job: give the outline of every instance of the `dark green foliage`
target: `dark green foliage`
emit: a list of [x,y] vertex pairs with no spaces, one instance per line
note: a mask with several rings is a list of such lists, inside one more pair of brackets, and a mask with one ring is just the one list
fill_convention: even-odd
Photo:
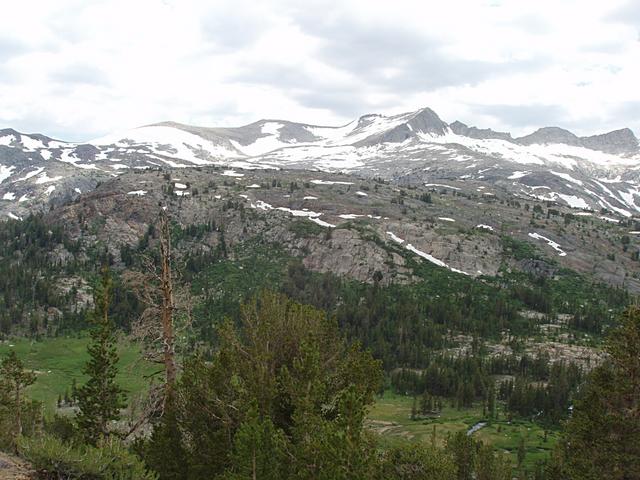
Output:
[[511,466],[508,460],[501,454],[497,454],[492,447],[474,439],[464,432],[460,431],[452,435],[447,439],[445,450],[452,457],[455,474],[449,478],[454,478],[458,480],[510,480],[512,477]]
[[[178,389],[178,422],[185,438],[185,449],[189,460],[188,478],[198,479],[221,475],[240,475],[253,465],[253,454],[266,460],[266,452],[258,450],[258,438],[273,444],[276,450],[287,443],[289,455],[287,471],[299,478],[342,478],[340,472],[371,469],[369,442],[363,428],[365,407],[373,401],[374,393],[379,390],[382,378],[379,364],[356,346],[349,346],[338,334],[337,325],[322,312],[296,303],[280,295],[264,293],[242,307],[240,327],[227,322],[218,330],[219,348],[211,363],[196,357],[186,364]],[[268,462],[260,464],[263,471],[274,475],[274,465]]]
[[[39,215],[31,215],[22,221],[11,220],[0,222],[0,337],[10,333],[18,333],[35,337],[65,333],[87,328],[86,312],[77,306],[80,296],[76,283],[78,278],[91,280],[97,266],[104,260],[109,260],[103,246],[93,245],[83,248],[79,241],[72,241],[65,233],[61,226],[48,223]],[[116,277],[114,284],[114,300],[110,314],[117,326],[127,330],[131,319],[140,314],[142,307],[132,294],[126,290]],[[74,277],[74,284],[64,288],[58,283],[58,278]],[[127,247],[122,247],[125,261],[133,261],[131,250]],[[58,312],[55,316],[47,315],[51,311]],[[78,255],[82,251],[87,255]]]
[[231,465],[221,478],[228,480],[240,480],[257,478],[267,480],[279,480],[285,477],[287,469],[287,451],[290,446],[289,441],[283,431],[276,428],[269,417],[261,418],[257,409],[257,405],[253,405],[248,412],[245,420],[238,429],[234,437],[233,451],[231,455]]
[[446,450],[452,455],[456,469],[456,476],[457,480],[472,480],[474,473],[474,467],[476,460],[476,452],[474,439],[463,432],[458,432],[448,438],[446,444]]
[[301,220],[295,220],[290,223],[288,228],[296,237],[303,238],[317,236],[324,233],[324,228],[317,224],[309,221],[306,219]]
[[499,397],[506,402],[507,408],[512,412],[524,417],[532,417],[551,425],[556,425],[568,416],[573,394],[582,382],[583,378],[581,370],[574,364],[553,363],[548,377],[542,379],[547,383],[533,383],[536,379],[522,375],[516,375],[515,381],[501,382],[499,390]]
[[21,331],[35,336],[48,331],[52,326],[48,325],[46,317],[43,313],[45,308],[55,307],[60,310],[72,321],[78,317],[78,313],[70,312],[67,306],[69,299],[56,288],[55,278],[62,273],[74,273],[83,267],[75,258],[67,262],[58,261],[49,253],[57,247],[63,247],[71,254],[79,252],[79,244],[71,241],[64,235],[61,227],[46,224],[40,216],[31,215],[22,221],[12,220],[0,222],[0,335],[15,331]]
[[640,308],[633,306],[625,313],[620,326],[611,333],[607,340],[606,349],[610,355],[610,360],[593,371],[575,403],[573,415],[567,424],[563,449],[564,462],[556,462],[556,470],[562,463],[568,478],[590,480],[604,478],[618,480],[640,478]]
[[118,358],[113,327],[108,315],[111,298],[112,282],[108,269],[104,266],[101,281],[95,292],[95,310],[93,316],[94,328],[90,331],[91,342],[87,348],[90,358],[83,371],[89,378],[87,382],[77,390],[77,398],[79,410],[77,418],[78,424],[88,443],[95,445],[99,439],[109,434],[109,423],[120,418],[120,409],[126,407],[124,391],[115,383]]
[[179,430],[175,401],[171,396],[165,406],[163,416],[159,419],[155,425],[149,442],[144,447],[144,458],[146,462],[151,468],[157,472],[161,480],[180,480],[188,477],[188,462],[181,430]]
[[[26,401],[24,390],[35,382],[36,377],[33,372],[25,370],[24,365],[15,352],[11,351],[2,360],[0,364],[0,428],[0,446],[16,448],[17,442],[23,433],[25,417],[33,421],[33,416],[30,407],[36,406],[31,402]],[[33,422],[26,421],[28,426]]]
[[72,418],[64,415],[55,414],[50,418],[45,418],[44,423],[44,429],[45,433],[49,434],[65,442],[70,442],[78,437],[78,433],[76,426],[73,421]]
[[[540,252],[532,245],[528,242],[518,240],[505,235],[501,237],[504,252],[517,260],[530,259],[540,259]],[[539,205],[535,206],[539,208]]]
[[426,192],[425,192],[420,195],[420,200],[428,204],[431,204],[432,202],[432,198],[430,193]]

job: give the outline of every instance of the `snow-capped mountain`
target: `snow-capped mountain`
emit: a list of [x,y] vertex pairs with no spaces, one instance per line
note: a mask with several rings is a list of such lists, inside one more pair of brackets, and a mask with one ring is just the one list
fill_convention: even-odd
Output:
[[425,108],[417,111],[393,116],[366,115],[343,126],[336,127],[311,125],[278,120],[263,120],[238,128],[207,128],[167,122],[137,128],[82,143],[69,143],[34,134],[23,134],[10,129],[0,131],[0,212],[17,218],[30,209],[58,201],[65,201],[93,188],[102,179],[130,169],[173,168],[213,165],[224,165],[236,168],[294,168],[353,173],[363,176],[388,178],[407,183],[449,181],[486,182],[520,197],[559,202],[574,208],[599,210],[604,208],[623,216],[640,215],[640,149],[638,140],[628,128],[600,135],[581,137],[557,127],[546,127],[524,137],[514,138],[508,133],[468,126],[458,121],[447,124],[431,109]]

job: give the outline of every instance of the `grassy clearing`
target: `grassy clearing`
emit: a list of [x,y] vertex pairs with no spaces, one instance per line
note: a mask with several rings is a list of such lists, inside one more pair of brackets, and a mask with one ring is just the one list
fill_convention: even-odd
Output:
[[[40,341],[33,341],[26,339],[16,339],[0,343],[0,356],[14,349],[27,367],[34,370],[37,375],[37,380],[28,390],[28,394],[31,398],[43,402],[46,414],[51,414],[55,409],[58,396],[70,390],[73,378],[80,385],[87,379],[82,373],[83,367],[88,358],[86,350],[88,337],[74,338],[66,338],[60,337],[47,339]],[[117,380],[122,387],[131,395],[141,392],[149,383],[143,376],[153,371],[153,366],[140,360],[140,351],[138,347],[127,340],[122,339],[118,346],[118,352],[120,356],[119,369]]]
[[[460,431],[466,431],[472,426],[484,420],[481,406],[459,410],[445,405],[440,415],[436,417],[411,420],[412,398],[387,391],[371,408],[368,418],[368,424],[372,429],[380,434],[383,444],[389,446],[410,442],[428,443],[432,441],[433,429],[435,425],[436,443],[442,447],[448,435]],[[529,421],[516,420],[509,422],[503,413],[499,411],[499,419],[474,433],[474,437],[490,443],[496,448],[508,454],[514,466],[517,462],[517,451],[520,438],[524,436],[527,455],[524,464],[525,468],[531,471],[538,460],[545,459],[558,440],[558,431],[548,431],[546,441],[544,431],[541,426]]]

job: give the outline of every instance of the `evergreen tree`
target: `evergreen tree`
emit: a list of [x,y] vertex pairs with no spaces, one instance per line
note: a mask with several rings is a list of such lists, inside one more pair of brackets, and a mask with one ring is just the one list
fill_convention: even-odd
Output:
[[521,436],[519,440],[517,453],[517,457],[518,467],[521,468],[526,457],[526,449],[524,436]]
[[491,381],[490,387],[489,385],[487,404],[489,420],[494,420],[496,415],[496,398],[495,383]]
[[622,317],[620,326],[609,335],[606,344],[606,349],[610,356],[610,360],[593,371],[574,406],[573,414],[568,422],[561,451],[560,460],[552,469],[557,471],[564,466],[567,478],[587,480],[605,478],[613,480],[640,478],[640,308],[635,306],[629,308]]
[[492,446],[479,442],[476,449],[475,470],[475,480],[511,480],[512,476],[512,469],[508,458],[500,454],[496,455]]
[[79,426],[87,442],[95,445],[100,438],[109,435],[108,422],[119,420],[120,416],[120,409],[125,406],[125,395],[123,390],[116,382],[118,356],[115,341],[113,326],[108,314],[110,302],[112,282],[108,267],[103,267],[100,282],[96,289],[94,297],[95,309],[92,318],[94,326],[90,333],[91,342],[87,348],[90,358],[83,371],[89,378],[87,382],[77,390],[77,397],[79,409],[77,420]]
[[381,457],[379,470],[376,480],[440,480],[456,478],[456,468],[450,456],[441,449],[431,448],[416,444],[406,444],[406,445],[394,447],[384,451]]
[[24,399],[24,389],[35,382],[36,378],[34,373],[25,370],[22,362],[13,350],[5,356],[0,365],[0,401],[6,404],[11,415],[13,415],[13,427],[12,440],[13,448],[17,450],[17,440],[22,434],[23,429],[22,420],[22,414]]
[[456,480],[472,480],[474,473],[474,469],[476,458],[476,454],[475,443],[472,437],[467,435],[461,431],[447,438],[446,447],[447,451],[452,455],[456,469]]
[[231,457],[231,466],[222,478],[226,480],[249,480],[253,479],[276,480],[286,478],[287,453],[288,441],[284,433],[275,427],[269,418],[260,418],[256,405],[254,404],[250,409],[245,420],[239,428],[234,437],[234,445]]
[[144,451],[144,460],[153,470],[157,472],[160,480],[181,480],[188,477],[188,466],[187,455],[184,446],[183,436],[178,424],[176,404],[173,394],[166,400],[163,415],[154,427],[151,437]]
[[182,376],[176,387],[180,402],[178,423],[185,438],[190,479],[209,479],[219,475],[244,475],[253,471],[253,457],[264,474],[273,475],[275,471],[260,440],[274,445],[275,453],[279,448],[281,431],[286,437],[287,453],[285,467],[295,479],[371,478],[375,468],[376,449],[364,424],[366,409],[373,401],[382,381],[381,365],[357,345],[349,345],[340,335],[335,319],[329,319],[324,312],[292,301],[283,295],[264,293],[243,306],[240,327],[228,321],[218,330],[219,348],[211,362],[196,357],[185,362]]

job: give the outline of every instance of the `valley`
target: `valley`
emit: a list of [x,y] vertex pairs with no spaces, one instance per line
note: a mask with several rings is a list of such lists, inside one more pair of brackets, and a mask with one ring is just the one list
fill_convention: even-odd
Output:
[[[485,460],[496,467],[532,475],[546,470],[562,441],[562,426],[571,416],[576,393],[591,371],[607,363],[604,340],[640,290],[640,222],[635,205],[635,151],[616,134],[601,141],[572,138],[570,146],[535,142],[557,140],[556,130],[518,139],[438,121],[436,113],[424,110],[398,117],[365,116],[354,126],[334,130],[279,122],[260,122],[250,128],[209,130],[174,124],[143,128],[130,140],[108,137],[85,149],[44,139],[37,145],[14,133],[0,154],[27,155],[4,170],[4,220],[0,226],[0,355],[15,352],[36,377],[25,393],[46,419],[45,429],[66,436],[78,407],[69,397],[72,386],[86,383],[87,349],[106,267],[113,282],[107,314],[114,327],[114,380],[128,395],[113,430],[136,432],[129,441],[148,443],[158,420],[141,413],[153,407],[164,367],[149,355],[161,334],[143,323],[158,316],[159,266],[165,217],[172,251],[174,347],[179,373],[187,382],[206,371],[216,372],[221,348],[235,348],[226,328],[264,328],[247,322],[247,308],[273,294],[324,314],[348,344],[379,362],[381,384],[363,355],[361,368],[370,369],[361,386],[368,389],[362,425],[388,455],[430,446],[450,457],[488,445]],[[193,151],[190,136],[168,136],[167,127],[225,145],[226,150]],[[289,326],[291,333],[263,331],[251,348],[264,349],[262,335],[274,335],[274,345],[301,326]],[[195,401],[185,383],[179,383],[183,402]],[[238,399],[247,393],[230,379],[216,388],[239,388]],[[185,415],[183,429],[198,430]],[[227,371],[206,378],[218,383]],[[606,202],[594,185],[609,192]],[[116,164],[115,151],[128,161]],[[195,383],[192,389],[208,388],[205,383]],[[186,442],[194,456],[199,448]]]

